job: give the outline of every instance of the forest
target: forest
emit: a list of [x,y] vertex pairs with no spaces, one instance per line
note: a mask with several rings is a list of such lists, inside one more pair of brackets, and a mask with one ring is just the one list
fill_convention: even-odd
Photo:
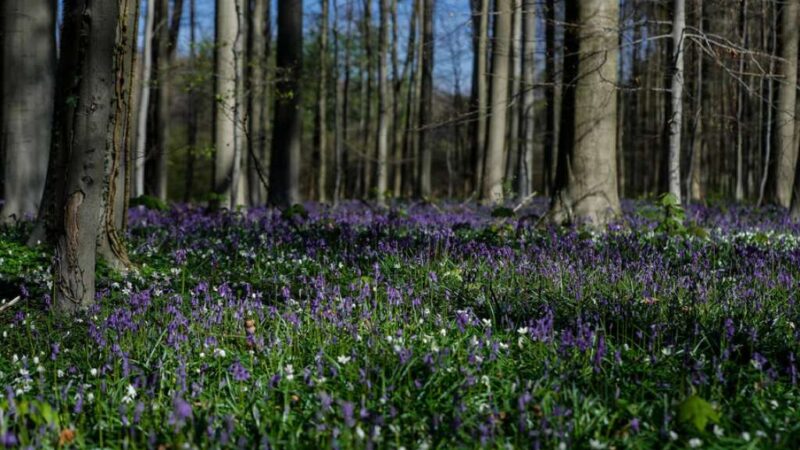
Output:
[[0,448],[341,448],[728,449],[796,448],[800,439],[798,370],[800,305],[800,109],[798,75],[800,0],[0,0]]

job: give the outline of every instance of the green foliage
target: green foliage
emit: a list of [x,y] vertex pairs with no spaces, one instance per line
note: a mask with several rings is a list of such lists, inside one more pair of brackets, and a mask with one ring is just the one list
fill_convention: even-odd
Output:
[[167,211],[169,208],[165,202],[155,197],[147,195],[143,195],[130,200],[130,207],[144,206],[146,209],[160,211]]
[[694,237],[705,239],[709,237],[708,233],[704,228],[693,222],[686,223],[686,213],[679,199],[674,195],[670,193],[665,193],[659,198],[658,205],[660,212],[659,217],[660,221],[655,229],[656,232],[665,234],[669,236]]
[[297,217],[304,219],[308,219],[309,215],[305,207],[301,204],[294,204],[287,208],[282,211],[282,217],[286,220],[292,220]]
[[497,218],[510,218],[515,216],[515,213],[513,209],[508,207],[502,206],[498,206],[493,209],[490,216]]
[[679,422],[692,425],[698,432],[703,432],[709,422],[716,424],[720,421],[721,415],[710,403],[693,393],[678,406],[678,418]]

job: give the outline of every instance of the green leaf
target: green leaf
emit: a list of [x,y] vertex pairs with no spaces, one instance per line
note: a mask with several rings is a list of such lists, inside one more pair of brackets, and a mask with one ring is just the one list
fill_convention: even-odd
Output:
[[719,412],[715,410],[713,406],[705,400],[695,394],[693,394],[681,403],[678,410],[678,418],[681,423],[691,423],[700,432],[704,431],[709,421],[713,423],[718,423],[721,416]]

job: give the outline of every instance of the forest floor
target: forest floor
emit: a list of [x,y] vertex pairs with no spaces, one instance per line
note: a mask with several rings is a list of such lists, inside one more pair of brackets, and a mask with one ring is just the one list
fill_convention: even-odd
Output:
[[182,206],[163,212],[136,207],[130,211],[129,248],[137,269],[123,276],[100,267],[97,307],[78,317],[67,319],[50,308],[49,253],[22,245],[29,223],[0,232],[0,282],[23,287],[24,300],[0,313],[0,447],[211,448],[221,447],[420,448],[484,447],[499,448],[790,448],[800,443],[799,331],[800,227],[781,211],[734,206],[690,207],[685,213],[668,205],[626,202],[624,222],[602,233],[579,229],[534,228],[545,204],[537,203],[510,217],[493,217],[487,209],[454,204],[376,210],[355,202],[331,209],[313,205],[287,213],[260,209],[245,214],[212,213]]

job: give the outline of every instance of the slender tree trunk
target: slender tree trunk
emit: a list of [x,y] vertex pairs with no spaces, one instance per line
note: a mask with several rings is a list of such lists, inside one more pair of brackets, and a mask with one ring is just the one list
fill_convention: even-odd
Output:
[[673,7],[673,24],[672,34],[673,50],[672,61],[673,65],[670,91],[671,95],[671,117],[669,123],[669,160],[668,171],[669,193],[680,201],[681,197],[681,181],[680,172],[681,154],[683,111],[684,56],[685,8],[685,0],[674,0]]
[[303,35],[303,9],[301,0],[286,0],[279,3],[278,15],[277,67],[279,79],[276,84],[275,107],[275,116],[271,157],[269,203],[280,206],[287,206],[300,202],[299,181],[299,174],[301,153],[302,121],[301,99],[302,93],[300,81],[302,73]]
[[520,98],[521,56],[522,30],[522,0],[512,0],[512,28],[509,46],[510,75],[508,79],[509,86],[508,95],[508,110],[507,114],[508,129],[506,137],[505,154],[505,170],[504,181],[510,185],[514,192],[518,192],[517,167],[520,151],[520,116],[519,112]]
[[[336,170],[334,186],[334,203],[338,203],[341,199],[347,195],[347,188],[348,158],[347,152],[349,96],[350,70],[350,47],[346,40],[341,39],[338,24],[334,29],[335,46],[337,83],[336,100],[337,105],[335,118],[336,138]],[[352,21],[352,8],[349,3],[346,7],[345,19],[347,23],[345,38],[349,39]],[[341,69],[338,63],[339,47],[344,46],[344,60]],[[338,72],[344,70],[344,79],[340,84],[338,80]],[[334,8],[337,8],[338,2],[334,2]]]
[[248,192],[248,202],[252,205],[259,205],[264,203],[265,199],[263,195],[265,191],[261,178],[264,174],[264,156],[267,150],[267,121],[268,99],[266,82],[268,58],[267,47],[269,28],[269,0],[252,0],[252,13],[248,18],[248,50],[247,65],[248,75],[247,79],[248,127],[249,131],[248,148],[248,154],[245,158],[248,162],[247,180]]
[[391,107],[391,90],[388,83],[387,68],[388,44],[389,36],[388,32],[389,8],[389,0],[380,0],[380,7],[379,16],[380,26],[379,31],[378,68],[379,110],[377,138],[377,188],[376,197],[378,204],[384,205],[386,201],[386,195],[388,188],[388,167],[387,162],[388,158],[389,130],[389,111]]
[[155,24],[155,6],[152,0],[148,0],[146,4],[146,15],[144,35],[143,61],[141,75],[142,79],[138,107],[136,147],[134,154],[134,183],[133,196],[138,197],[145,194],[145,165],[147,157],[147,142],[151,89],[153,70],[153,35]]
[[36,215],[43,197],[48,167],[48,158],[51,142],[51,127],[53,116],[53,98],[55,82],[55,0],[4,0],[0,6],[0,27],[3,31],[1,55],[3,72],[0,112],[0,152],[2,163],[4,191],[2,197],[5,201],[0,210],[0,223],[32,217]]
[[506,122],[508,103],[509,54],[512,29],[512,5],[511,0],[495,0],[495,13],[492,53],[491,90],[491,114],[489,119],[487,144],[481,198],[484,202],[493,203],[499,203],[503,201],[503,181],[505,157],[504,152],[506,137]]
[[778,91],[775,131],[775,148],[776,154],[773,196],[774,203],[784,207],[789,207],[791,202],[797,156],[797,149],[794,143],[798,50],[798,12],[800,8],[800,2],[796,0],[790,0],[783,3],[781,15],[781,24],[780,37],[781,55],[780,72],[783,76]]
[[392,175],[391,182],[393,195],[397,198],[402,195],[402,186],[403,168],[402,164],[403,154],[401,119],[401,98],[403,83],[407,78],[408,74],[405,70],[409,67],[407,60],[401,75],[398,52],[399,42],[399,36],[398,29],[400,26],[397,13],[397,0],[391,0],[391,18],[392,28],[391,51],[393,74],[393,79],[390,84],[392,91],[392,132],[390,149],[393,154],[392,159]]
[[521,123],[521,142],[518,167],[519,196],[524,199],[533,192],[533,161],[534,153],[535,95],[534,86],[536,39],[536,18],[535,11],[536,0],[523,0],[523,19],[522,32],[523,36],[522,77],[522,98],[520,111]]
[[604,226],[620,214],[616,168],[616,142],[618,54],[619,3],[615,0],[587,0],[566,4],[566,21],[564,78],[565,88],[563,100],[559,163],[557,174],[557,193],[554,200],[551,220],[557,223],[572,222],[587,223],[597,226]]
[[472,98],[471,103],[472,111],[475,116],[472,127],[473,185],[474,192],[480,192],[482,183],[487,122],[488,92],[487,74],[488,70],[488,38],[489,6],[490,0],[472,0],[473,48]]
[[362,38],[365,56],[362,60],[361,101],[361,134],[362,144],[360,196],[367,199],[372,185],[373,165],[374,159],[373,155],[371,126],[372,126],[373,71],[372,40],[372,21],[371,0],[363,0],[362,29]]
[[169,123],[169,53],[169,0],[152,0],[155,14],[151,53],[152,53],[152,62],[150,79],[152,83],[150,87],[152,96],[149,103],[146,144],[147,152],[145,162],[145,193],[166,201],[167,193],[167,146],[170,128]]
[[[736,115],[737,119],[736,126],[737,131],[736,146],[736,172],[735,199],[738,203],[744,200],[745,192],[744,155],[744,137],[743,135],[745,107],[745,90],[740,82],[737,89],[737,111]],[[740,39],[742,48],[748,48],[747,29],[747,0],[740,0],[739,23],[740,21]],[[739,73],[744,75],[745,67],[745,59],[744,55],[740,55],[739,60]]]
[[319,71],[317,89],[318,96],[317,101],[316,121],[315,126],[316,147],[315,151],[318,152],[318,170],[317,174],[318,198],[319,202],[324,203],[328,203],[328,160],[327,137],[327,94],[328,72],[327,63],[328,53],[327,49],[328,37],[328,20],[329,0],[321,0],[321,10],[319,40],[320,55],[319,64]]
[[[703,197],[701,179],[700,175],[702,171],[702,151],[704,147],[703,130],[703,117],[702,112],[704,93],[703,85],[705,72],[703,61],[703,51],[698,46],[695,58],[696,64],[694,102],[694,117],[691,130],[690,143],[690,164],[687,179],[687,195],[690,201],[701,201]],[[699,14],[698,27],[701,35],[703,32],[703,9],[702,0],[697,0]]]
[[556,127],[557,122],[556,111],[556,104],[555,43],[555,29],[556,25],[555,0],[546,0],[545,9],[545,90],[545,97],[546,109],[543,157],[543,193],[549,197],[554,186],[553,166],[555,162],[554,153],[557,147],[556,138],[557,134]]
[[[194,94],[194,90],[190,87],[188,95],[187,140],[187,147],[186,172],[184,188],[184,202],[189,202],[192,198],[195,167],[195,154],[197,145],[198,123],[198,105]],[[196,0],[190,0],[190,69],[193,74],[198,70],[197,62],[196,21]]]
[[433,76],[434,54],[434,32],[433,15],[435,7],[435,0],[422,0],[423,5],[422,16],[422,27],[421,80],[419,123],[419,161],[418,198],[428,198],[432,195],[431,184],[432,156],[432,149],[428,140],[431,133],[429,127],[433,121]]
[[[65,38],[79,38],[78,48],[63,48],[61,54],[64,78],[60,87],[76,93],[73,118],[58,125],[71,127],[58,130],[59,134],[72,137],[64,141],[67,145],[63,150],[67,155],[66,175],[60,203],[63,207],[63,222],[58,226],[53,271],[55,290],[55,305],[63,313],[73,313],[94,303],[97,238],[100,230],[104,199],[103,189],[106,166],[111,155],[108,139],[111,124],[114,80],[113,66],[119,16],[119,3],[115,1],[93,3],[90,9],[87,0],[66,0],[64,7],[64,32],[61,43],[66,47],[73,46]],[[70,102],[72,97],[65,97],[64,101]]]
[[249,146],[248,142],[249,128],[249,118],[247,109],[246,76],[247,72],[246,53],[248,5],[249,0],[233,0],[236,8],[236,36],[234,46],[235,85],[235,96],[233,105],[234,139],[234,161],[232,179],[232,194],[229,205],[231,209],[241,206],[247,206],[249,189],[247,176],[249,169],[247,150]]
[[[767,114],[766,123],[762,125],[765,129],[764,145],[765,145],[763,166],[762,169],[762,177],[760,181],[758,202],[757,200],[757,206],[761,206],[765,197],[768,178],[771,170],[771,153],[772,145],[774,84],[772,78],[767,80],[767,93],[766,97],[767,107]],[[778,13],[774,8],[773,11],[771,34],[772,51],[775,52],[777,44],[777,19]],[[770,58],[769,71],[770,77],[774,72],[775,66],[774,62],[775,58]],[[766,0],[762,0],[762,10],[765,17],[767,8],[765,4]]]

